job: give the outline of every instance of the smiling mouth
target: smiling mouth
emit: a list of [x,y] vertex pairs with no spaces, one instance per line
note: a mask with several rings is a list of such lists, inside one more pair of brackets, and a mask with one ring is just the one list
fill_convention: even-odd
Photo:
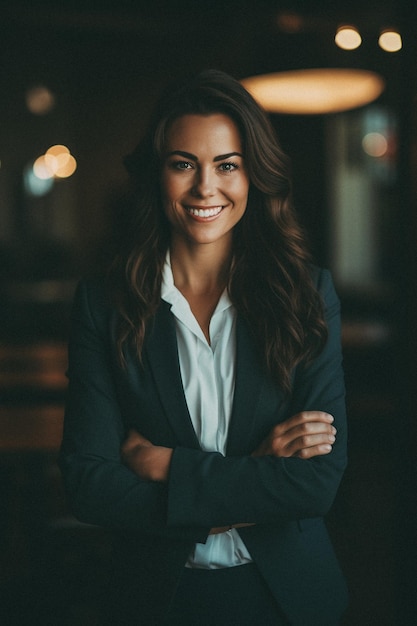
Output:
[[218,206],[206,208],[199,208],[195,207],[187,206],[186,211],[190,214],[196,217],[204,218],[213,217],[217,216],[223,210],[224,206]]

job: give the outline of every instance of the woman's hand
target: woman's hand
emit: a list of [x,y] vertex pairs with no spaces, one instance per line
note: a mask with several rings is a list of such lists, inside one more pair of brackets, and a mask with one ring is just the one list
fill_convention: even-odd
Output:
[[123,443],[121,447],[121,456],[124,464],[142,479],[151,481],[164,482],[168,479],[169,468],[173,451],[172,449],[160,446],[155,446],[148,440],[135,430],[131,429],[126,440]]
[[335,440],[336,430],[332,425],[333,418],[330,414],[319,411],[304,411],[295,415],[274,427],[265,439],[252,454],[252,456],[259,456],[272,455],[278,457],[296,457],[307,459],[321,455],[325,455],[329,453]]

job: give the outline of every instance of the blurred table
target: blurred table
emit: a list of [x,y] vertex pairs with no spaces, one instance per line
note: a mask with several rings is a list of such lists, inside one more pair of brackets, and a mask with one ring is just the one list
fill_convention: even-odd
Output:
[[62,433],[65,393],[67,385],[65,373],[67,365],[67,349],[65,343],[45,342],[38,342],[29,344],[4,344],[0,346],[0,450],[57,450],[60,444]]

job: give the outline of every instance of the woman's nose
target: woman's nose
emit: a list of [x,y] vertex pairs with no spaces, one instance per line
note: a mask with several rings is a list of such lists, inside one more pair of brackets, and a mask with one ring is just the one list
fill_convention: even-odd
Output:
[[214,174],[208,170],[202,169],[198,171],[197,170],[192,192],[198,197],[208,197],[213,195],[215,191],[215,185]]

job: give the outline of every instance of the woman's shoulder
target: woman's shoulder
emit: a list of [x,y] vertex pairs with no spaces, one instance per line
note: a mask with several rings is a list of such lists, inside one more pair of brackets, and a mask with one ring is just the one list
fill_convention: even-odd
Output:
[[309,267],[314,286],[320,291],[324,288],[328,287],[333,283],[331,273],[329,269],[325,268],[319,266],[314,264],[310,264]]
[[325,304],[326,308],[332,305],[339,306],[339,299],[335,289],[331,272],[329,269],[320,267],[313,264],[310,267],[311,276],[315,287],[320,295]]
[[115,308],[108,279],[104,274],[92,277],[84,277],[79,280],[75,291],[73,303],[73,314],[82,311],[87,312],[93,316],[107,317]]

